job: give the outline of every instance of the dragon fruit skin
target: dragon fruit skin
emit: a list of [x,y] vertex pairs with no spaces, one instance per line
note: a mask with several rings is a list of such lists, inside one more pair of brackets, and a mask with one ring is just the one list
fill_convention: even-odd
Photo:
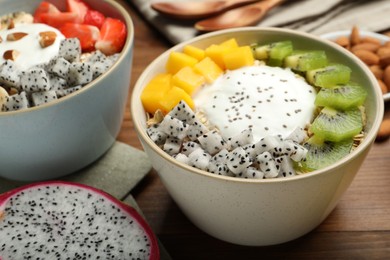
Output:
[[5,234],[0,237],[0,260],[19,259],[80,259],[109,259],[159,259],[159,250],[157,240],[149,226],[136,210],[101,190],[85,185],[60,181],[48,181],[24,186],[0,195],[0,233]]

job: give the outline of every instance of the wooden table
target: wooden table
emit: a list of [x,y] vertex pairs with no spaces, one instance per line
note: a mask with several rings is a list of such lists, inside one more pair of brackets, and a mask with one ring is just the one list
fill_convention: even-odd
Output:
[[[193,225],[183,214],[167,192],[155,171],[151,172],[132,193],[146,218],[164,246],[173,259],[266,259],[270,258],[285,259],[390,259],[390,140],[379,143],[375,143],[355,180],[344,195],[336,208],[322,224],[310,233],[294,241],[280,245],[265,247],[249,247],[233,245],[216,239],[206,234]],[[152,60],[171,46],[160,33],[156,31],[144,21],[131,5],[126,6],[132,17],[135,27],[135,44],[131,88],[142,72]],[[134,131],[128,104],[123,124],[118,140],[142,149],[141,145]],[[388,104],[386,117],[390,117],[390,108]]]

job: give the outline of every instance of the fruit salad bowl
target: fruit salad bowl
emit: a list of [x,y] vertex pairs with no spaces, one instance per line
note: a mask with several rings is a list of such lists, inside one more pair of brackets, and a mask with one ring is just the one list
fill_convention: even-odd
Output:
[[[92,163],[105,153],[115,141],[121,126],[129,89],[132,62],[134,31],[131,18],[126,10],[119,4],[112,0],[96,1],[87,0],[83,2],[94,10],[114,19],[120,20],[126,27],[127,33],[125,37],[123,48],[116,56],[116,60],[108,70],[88,83],[83,83],[80,89],[49,103],[14,111],[0,112],[0,123],[1,127],[0,136],[0,177],[22,181],[32,181],[53,179],[73,173]],[[1,2],[1,15],[22,11],[33,14],[42,1],[38,0],[28,1],[18,1],[6,0]],[[65,12],[67,5],[65,0],[48,1],[59,9],[55,12]],[[68,79],[76,79],[70,75]],[[51,90],[56,86],[52,85]],[[38,102],[36,98],[33,102]],[[95,63],[91,62],[91,66]]]
[[[249,27],[243,28],[224,30],[199,36],[186,42],[180,43],[158,57],[146,68],[136,83],[132,93],[131,104],[131,113],[138,136],[154,167],[171,196],[187,217],[200,229],[216,238],[236,244],[254,246],[272,245],[286,242],[297,238],[309,232],[319,225],[331,212],[358,172],[374,140],[383,116],[383,102],[375,79],[361,61],[335,44],[311,35],[285,29]],[[164,75],[171,66],[170,60],[173,52],[182,52],[189,45],[203,50],[213,45],[223,45],[234,38],[240,46],[256,43],[269,43],[290,40],[295,48],[303,50],[323,50],[332,62],[344,64],[352,70],[351,78],[363,87],[367,94],[364,104],[366,117],[364,129],[364,137],[357,148],[342,158],[329,165],[313,171],[284,178],[249,178],[241,178],[230,174],[218,175],[192,166],[201,161],[202,154],[195,158],[193,164],[186,163],[183,156],[171,156],[169,147],[162,149],[151,137],[153,132],[148,130],[151,121],[147,114],[142,100],[146,95],[144,91],[158,75]],[[230,173],[235,169],[227,163]],[[206,134],[198,138],[199,143],[201,138],[206,138]],[[180,109],[176,109],[174,114],[178,114]],[[176,98],[172,94],[169,100]],[[245,157],[240,157],[244,163]],[[263,176],[267,176],[266,169]],[[234,154],[229,159],[234,158]]]

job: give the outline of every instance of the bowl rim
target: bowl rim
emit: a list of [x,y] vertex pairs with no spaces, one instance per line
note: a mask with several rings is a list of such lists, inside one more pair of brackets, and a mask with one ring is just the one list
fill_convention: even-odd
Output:
[[0,111],[0,118],[3,117],[23,114],[26,113],[31,113],[45,109],[47,109],[60,103],[65,102],[70,99],[77,95],[81,94],[89,90],[94,87],[94,85],[105,79],[111,71],[116,69],[125,57],[128,52],[130,52],[133,46],[134,38],[134,25],[130,15],[123,6],[114,0],[102,0],[110,5],[116,9],[120,13],[123,18],[126,25],[127,33],[126,41],[121,52],[119,54],[117,61],[104,73],[89,83],[84,86],[80,89],[61,98],[39,106],[35,106],[20,110],[4,112]]
[[190,174],[196,174],[208,178],[212,178],[218,180],[249,184],[262,183],[279,183],[292,182],[324,174],[328,174],[329,169],[338,169],[344,164],[352,160],[352,158],[364,152],[374,141],[384,114],[384,102],[377,102],[382,100],[382,95],[379,90],[379,86],[373,89],[374,93],[374,99],[377,113],[375,118],[372,122],[372,126],[371,131],[367,133],[361,144],[352,152],[334,164],[318,170],[285,178],[255,179],[249,179],[226,176],[218,175],[181,163],[165,152],[152,141],[146,133],[139,117],[140,113],[136,114],[136,103],[140,102],[137,98],[139,99],[142,90],[144,86],[140,82],[145,82],[149,69],[156,66],[171,52],[177,50],[181,50],[184,46],[210,37],[239,32],[249,32],[258,33],[264,31],[284,33],[297,35],[312,40],[321,42],[326,45],[328,45],[347,56],[359,65],[366,73],[369,80],[375,85],[377,85],[374,75],[369,70],[367,66],[354,55],[350,53],[335,43],[319,37],[315,35],[307,33],[284,28],[268,27],[258,27],[250,26],[246,27],[228,29],[207,33],[201,35],[180,43],[170,48],[161,54],[148,65],[137,80],[133,88],[131,95],[131,114],[134,126],[137,133],[143,144],[148,145],[151,149],[168,162],[186,171]]

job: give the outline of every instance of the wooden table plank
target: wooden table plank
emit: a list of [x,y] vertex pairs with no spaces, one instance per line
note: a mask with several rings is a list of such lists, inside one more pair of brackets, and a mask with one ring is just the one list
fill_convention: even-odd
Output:
[[[252,259],[267,258],[304,259],[387,259],[390,255],[390,141],[375,143],[367,158],[354,181],[330,216],[317,228],[306,236],[291,242],[280,245],[267,247],[248,247],[233,245],[213,238],[202,232],[187,219],[170,197],[160,180],[156,172],[152,171],[132,193],[146,218],[168,251],[174,259]],[[169,43],[143,19],[139,15],[132,6],[128,5],[127,8],[134,21],[136,34],[131,86],[132,87],[142,72],[151,61],[170,47]],[[118,140],[142,149],[133,127],[128,103],[123,124]],[[387,105],[386,117],[390,117],[389,105]]]

